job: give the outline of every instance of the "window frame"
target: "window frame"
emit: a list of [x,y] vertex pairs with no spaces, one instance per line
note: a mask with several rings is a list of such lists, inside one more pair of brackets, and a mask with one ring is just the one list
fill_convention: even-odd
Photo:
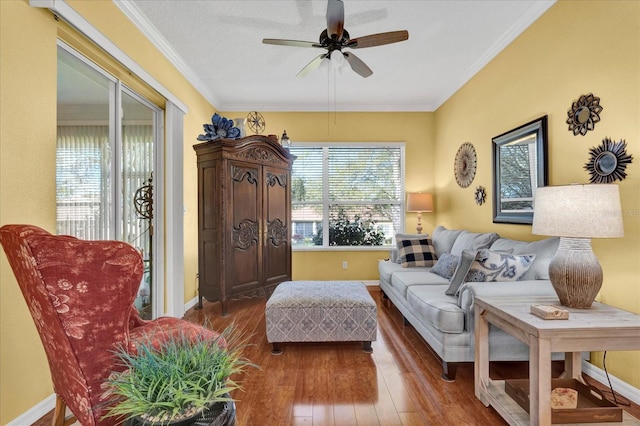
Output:
[[[404,142],[302,142],[296,141],[291,144],[291,148],[320,148],[326,150],[333,148],[378,148],[382,149],[395,148],[400,149],[400,170],[399,175],[400,179],[399,186],[400,197],[396,202],[388,203],[400,206],[399,232],[405,227],[406,207],[404,200],[405,188],[405,157],[406,147]],[[332,246],[328,245],[328,233],[323,234],[323,245],[318,245],[302,246],[291,243],[292,251],[381,251],[388,252],[390,248],[394,247],[395,237],[391,236],[392,243],[378,246]],[[328,157],[325,152],[323,156],[322,165],[323,197],[322,201],[323,209],[322,225],[324,230],[329,228],[329,215],[330,211],[329,207],[332,203],[329,198],[328,175]],[[291,203],[293,208],[294,202],[292,198]],[[292,182],[294,176],[292,172]]]
[[[95,233],[95,239],[108,239],[125,241],[123,221],[129,216],[136,216],[131,205],[127,216],[123,203],[124,181],[126,173],[123,167],[122,157],[125,151],[123,132],[126,125],[138,123],[125,118],[123,100],[125,95],[148,109],[152,116],[150,125],[153,143],[153,154],[151,158],[154,180],[154,189],[152,229],[156,230],[160,228],[157,224],[164,221],[165,214],[160,207],[164,190],[162,183],[164,155],[164,110],[158,105],[130,87],[118,77],[64,40],[57,39],[58,59],[61,51],[106,81],[108,94],[106,113],[98,119],[82,120],[57,120],[58,132],[61,126],[102,126],[106,131],[104,144],[111,157],[107,160],[101,159],[101,170],[106,171],[110,181],[108,190],[100,194],[104,201],[102,208],[107,219],[106,232]],[[148,248],[153,254],[151,277],[155,277],[152,281],[151,319],[165,315],[164,274],[163,266],[166,258],[162,249],[165,238],[156,232]],[[58,219],[58,210],[59,201],[56,195],[56,222]],[[56,193],[58,190],[58,172],[56,172]],[[58,148],[56,143],[56,168],[58,160]],[[168,101],[165,105],[172,105]]]

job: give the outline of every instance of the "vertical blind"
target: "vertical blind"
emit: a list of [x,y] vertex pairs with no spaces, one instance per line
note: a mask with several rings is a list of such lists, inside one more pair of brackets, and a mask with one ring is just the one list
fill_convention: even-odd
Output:
[[57,126],[56,170],[57,234],[72,235],[82,239],[108,239],[112,225],[111,204],[111,153],[107,126],[94,125],[96,126]]
[[[113,155],[109,142],[107,126],[58,126],[56,158],[56,180],[57,230],[59,234],[73,235],[82,239],[105,239],[112,238],[113,226],[113,202],[112,197],[114,180],[112,174]],[[122,202],[124,240],[131,242],[145,251],[149,250],[144,241],[138,237],[145,232],[146,222],[140,220],[134,206],[133,197],[138,188],[146,184],[153,170],[153,133],[151,125],[125,125],[123,129],[122,193],[126,195]]]
[[[364,144],[316,145],[293,146],[289,151],[297,157],[293,164],[292,179],[292,245],[298,246],[373,245],[390,244],[392,236],[401,229],[401,218],[403,210],[403,173],[404,149],[401,145],[389,146],[373,143]],[[357,238],[339,238],[339,233],[373,230],[378,237],[375,242],[367,237]]]

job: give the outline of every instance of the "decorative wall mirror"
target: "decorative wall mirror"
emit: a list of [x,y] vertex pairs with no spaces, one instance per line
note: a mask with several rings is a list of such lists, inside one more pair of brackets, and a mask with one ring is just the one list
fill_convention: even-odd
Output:
[[493,223],[531,224],[533,220],[533,211],[535,194],[538,187],[546,186],[548,178],[547,155],[547,115],[498,136],[492,138],[493,158]]

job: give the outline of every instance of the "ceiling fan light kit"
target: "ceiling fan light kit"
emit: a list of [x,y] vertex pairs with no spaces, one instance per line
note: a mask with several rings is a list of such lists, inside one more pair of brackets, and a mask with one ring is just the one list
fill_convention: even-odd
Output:
[[319,48],[324,49],[328,51],[319,55],[306,65],[296,76],[303,77],[319,67],[324,59],[330,60],[334,51],[340,52],[353,71],[365,78],[370,76],[374,73],[364,62],[351,52],[342,52],[343,48],[355,49],[379,46],[408,40],[408,31],[404,30],[373,34],[357,38],[351,39],[349,33],[344,27],[344,5],[342,0],[328,0],[326,19],[327,19],[327,28],[320,33],[319,42],[264,38],[263,44],[279,45],[284,46]]

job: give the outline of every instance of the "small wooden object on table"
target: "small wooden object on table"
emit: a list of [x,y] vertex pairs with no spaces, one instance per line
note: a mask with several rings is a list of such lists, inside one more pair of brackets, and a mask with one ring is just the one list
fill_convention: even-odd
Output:
[[[552,424],[551,403],[551,353],[556,352],[565,352],[565,378],[581,381],[581,351],[640,350],[640,315],[595,302],[590,309],[569,309],[569,319],[561,321],[544,320],[530,312],[531,306],[538,304],[547,305],[560,303],[556,297],[538,297],[520,298],[496,297],[492,298],[476,298],[475,303],[475,395],[487,406],[491,405],[510,425],[548,425]],[[507,332],[530,347],[529,377],[529,414],[505,392],[505,381],[492,381],[489,376],[489,323]],[[640,421],[627,414],[623,413],[623,425],[640,425]]]
[[568,310],[567,310],[555,305],[531,305],[530,311],[534,314],[543,319],[548,320],[554,320],[567,319],[569,318],[569,314]]

